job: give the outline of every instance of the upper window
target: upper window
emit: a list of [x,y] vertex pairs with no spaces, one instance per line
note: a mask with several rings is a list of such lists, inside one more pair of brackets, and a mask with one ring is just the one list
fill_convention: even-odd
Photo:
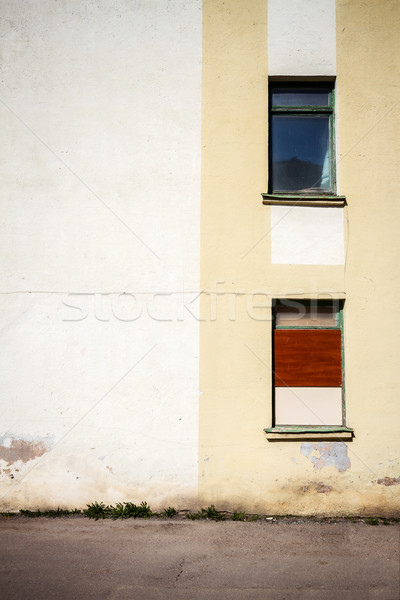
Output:
[[270,86],[270,193],[323,194],[333,194],[335,190],[334,143],[334,91],[331,83],[275,83]]

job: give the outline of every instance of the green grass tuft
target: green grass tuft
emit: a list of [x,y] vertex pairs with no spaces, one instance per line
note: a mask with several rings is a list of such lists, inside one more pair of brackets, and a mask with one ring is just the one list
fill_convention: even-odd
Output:
[[178,512],[174,507],[170,507],[169,505],[169,507],[164,509],[163,514],[164,517],[171,518],[179,513]]
[[91,519],[97,520],[107,518],[111,515],[112,507],[104,505],[104,503],[94,502],[90,504],[87,504],[87,508],[82,511],[84,515]]
[[202,508],[196,513],[188,513],[186,517],[192,520],[203,519],[209,519],[217,521],[221,521],[225,520],[224,514],[216,509],[213,504],[206,508]]
[[39,510],[34,511],[21,509],[20,511],[19,511],[22,516],[30,517],[31,518],[35,518],[43,516],[45,516],[44,513],[43,513]]
[[42,517],[50,517],[52,518],[61,517],[79,514],[83,514],[80,510],[76,508],[72,510],[59,508],[55,509],[51,509],[43,511],[39,510],[34,511],[21,509],[19,512],[22,516],[33,518]]
[[247,513],[243,512],[234,511],[232,518],[233,521],[246,521],[246,514]]
[[150,518],[153,514],[149,506],[146,502],[142,502],[139,506],[131,502],[125,502],[123,503],[118,503],[116,507],[110,506],[112,519],[125,518]]
[[201,508],[201,518],[205,519],[209,519],[217,521],[221,521],[225,519],[224,515],[219,511],[217,510],[213,504],[205,508]]

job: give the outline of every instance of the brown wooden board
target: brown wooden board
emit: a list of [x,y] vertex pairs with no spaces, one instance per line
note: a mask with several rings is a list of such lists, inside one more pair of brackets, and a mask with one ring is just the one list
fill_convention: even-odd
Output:
[[341,352],[341,330],[305,330],[275,330],[275,363],[274,367],[275,373],[275,386],[306,387],[337,387],[342,385]]

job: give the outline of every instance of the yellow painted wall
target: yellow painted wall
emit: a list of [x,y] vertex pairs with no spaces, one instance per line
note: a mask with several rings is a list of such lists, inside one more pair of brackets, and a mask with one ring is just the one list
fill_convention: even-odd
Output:
[[[339,178],[340,192],[348,197],[346,240],[347,260],[345,266],[270,265],[270,209],[262,205],[260,193],[267,191],[267,80],[267,0],[204,0],[203,11],[202,203],[201,214],[201,267],[200,384],[199,501],[202,506],[214,502],[220,507],[278,513],[392,513],[399,487],[377,484],[379,478],[400,476],[394,411],[398,411],[398,389],[396,395],[397,325],[394,320],[397,231],[394,206],[399,176],[393,153],[398,144],[399,105],[384,117],[396,102],[394,62],[399,7],[395,2],[342,2],[337,5],[338,116]],[[310,457],[320,458],[321,448],[314,449],[308,458],[301,451],[301,441],[267,442],[263,428],[271,425],[271,329],[269,304],[271,297],[321,297],[328,294],[346,298],[345,323],[347,407],[348,425],[354,427],[356,438],[346,446],[351,466],[340,472],[336,466],[315,467]],[[254,308],[262,303],[268,308]]]
[[338,173],[340,189],[348,197],[349,241],[345,274],[346,296],[346,366],[347,414],[356,431],[356,439],[351,446],[354,450],[354,468],[357,472],[356,484],[360,489],[360,499],[366,505],[399,506],[400,487],[382,487],[371,482],[383,477],[398,477],[400,473],[399,459],[400,445],[398,434],[399,410],[399,329],[400,271],[399,267],[400,245],[399,231],[400,219],[400,107],[398,83],[400,79],[400,49],[398,41],[400,26],[400,4],[395,0],[370,0],[366,2],[353,1],[337,3],[337,37]]

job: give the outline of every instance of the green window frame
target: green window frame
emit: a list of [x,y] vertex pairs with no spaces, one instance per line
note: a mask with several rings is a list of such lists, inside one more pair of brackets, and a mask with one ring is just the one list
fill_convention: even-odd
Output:
[[[323,436],[323,434],[352,437],[352,430],[346,426],[345,385],[343,315],[344,307],[344,301],[339,299],[327,300],[305,299],[274,299],[272,305],[272,370],[273,374],[272,389],[272,427],[265,429],[271,438],[293,434],[295,439],[300,435]],[[292,383],[276,380],[276,332],[302,331],[306,332],[319,331],[317,336],[322,337],[324,332],[340,331],[340,360],[341,382],[341,408],[342,416],[341,423],[332,424],[328,423],[315,424],[301,423],[293,423],[285,424],[277,420],[276,409],[276,390],[282,386],[292,388]],[[286,316],[284,311],[288,311],[287,324],[282,316]],[[326,320],[320,318],[323,312]],[[305,384],[310,386],[315,388],[315,384]],[[325,385],[316,383],[316,387]],[[298,310],[298,319],[295,315]]]
[[336,195],[335,138],[335,100],[334,83],[330,81],[318,82],[270,82],[269,90],[269,194],[280,195],[319,196],[327,197]]

